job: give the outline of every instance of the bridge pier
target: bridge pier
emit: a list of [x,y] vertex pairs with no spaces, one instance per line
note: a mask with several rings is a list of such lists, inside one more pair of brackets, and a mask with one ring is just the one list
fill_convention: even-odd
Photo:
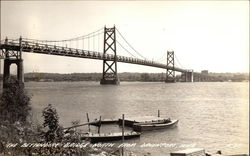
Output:
[[17,79],[20,84],[23,84],[24,82],[23,64],[23,60],[21,59],[10,59],[6,58],[8,59],[4,59],[4,64],[3,79],[3,88],[6,88],[7,84],[8,85],[10,77],[10,68],[11,64],[16,64],[17,68]]
[[176,81],[174,78],[172,79],[167,79],[166,78],[165,83],[175,83]]
[[168,68],[166,72],[166,78],[165,83],[175,83],[176,81],[175,77],[174,64],[174,51],[167,51],[167,66],[170,67],[172,66],[172,69],[170,69]]
[[111,84],[112,85],[119,85],[120,83],[119,79],[109,80],[105,79],[101,79],[100,84],[105,85]]
[[117,64],[116,47],[116,41],[115,26],[112,28],[104,28],[104,56],[105,56],[109,55],[106,53],[110,53],[113,54],[114,58],[112,59],[108,57],[105,57],[107,58],[103,60],[103,73],[102,78],[100,82],[101,85],[106,85],[108,84],[117,85],[120,83],[117,72]]
[[193,82],[193,71],[189,71],[185,73],[185,82]]
[[[22,39],[20,36],[19,42],[19,46],[20,46],[18,51],[12,51],[12,55],[14,56],[10,56],[10,52],[7,48],[5,51],[4,67],[3,76],[3,88],[6,88],[8,85],[10,78],[10,67],[12,64],[16,64],[17,68],[17,79],[19,83],[19,84],[23,85],[24,83],[24,76],[23,63],[22,54],[21,56],[22,50]],[[5,43],[6,45],[8,44],[8,40],[6,37]]]

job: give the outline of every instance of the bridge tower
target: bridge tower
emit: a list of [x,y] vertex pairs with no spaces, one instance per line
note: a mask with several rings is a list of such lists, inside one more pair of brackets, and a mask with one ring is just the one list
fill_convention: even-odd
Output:
[[5,56],[4,61],[3,81],[3,88],[6,88],[9,82],[10,78],[10,68],[11,64],[16,64],[17,68],[17,77],[19,84],[23,85],[24,84],[23,67],[22,50],[22,39],[20,36],[19,41],[19,47],[18,45],[17,49],[9,49],[8,46],[8,40],[6,37],[5,42],[6,47],[4,52]]
[[168,68],[166,72],[166,78],[165,82],[168,83],[172,83],[176,82],[175,78],[174,63],[174,51],[167,51],[167,66],[171,68],[171,69]]
[[[117,63],[116,46],[116,33],[115,26],[112,28],[106,28],[106,26],[105,25],[104,32],[104,52],[103,52],[106,58],[106,59],[103,60],[103,73],[102,78],[100,82],[100,84],[104,85],[107,84],[112,84],[116,85],[119,84],[119,80],[117,72]],[[114,58],[107,57],[108,53],[111,54],[113,54]]]

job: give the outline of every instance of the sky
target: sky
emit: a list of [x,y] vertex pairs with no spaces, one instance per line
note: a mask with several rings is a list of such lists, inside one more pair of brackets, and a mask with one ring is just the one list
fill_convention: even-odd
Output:
[[[166,62],[166,54],[168,50],[174,50],[176,57],[176,66],[188,69],[192,69],[197,72],[204,70],[209,70],[209,72],[249,72],[249,1],[70,1],[46,1],[42,2],[36,1],[1,1],[1,39],[7,38],[17,38],[20,36],[28,38],[51,40],[61,40],[75,37],[90,33],[103,27],[111,27],[115,26],[132,46],[142,55],[150,60]],[[87,59],[45,55],[29,53],[23,53],[24,65],[24,72],[42,72],[65,73],[98,72],[102,72],[102,61]],[[165,70],[151,67],[122,63],[118,63],[118,72],[165,72]],[[128,55],[121,48],[117,47],[117,55]],[[12,64],[11,71],[15,73],[16,67]]]

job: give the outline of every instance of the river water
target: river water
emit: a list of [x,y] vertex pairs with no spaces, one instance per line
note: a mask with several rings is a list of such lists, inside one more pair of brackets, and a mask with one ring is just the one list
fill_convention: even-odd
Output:
[[[24,84],[29,94],[32,94],[33,119],[42,124],[41,111],[49,102],[56,108],[60,118],[60,124],[64,126],[70,126],[72,121],[79,120],[84,123],[86,120],[86,113],[88,112],[91,119],[99,118],[100,114],[104,118],[120,118],[123,113],[127,117],[151,115],[157,116],[157,111],[161,110],[161,117],[170,117],[174,119],[179,119],[178,127],[164,130],[143,133],[139,139],[128,140],[129,143],[136,143],[136,147],[127,148],[128,150],[141,155],[150,154],[156,156],[167,155],[172,151],[193,147],[204,148],[206,152],[213,153],[220,149],[225,154],[238,154],[245,153],[249,154],[249,82],[208,82],[186,83],[172,83],[168,84],[164,83],[132,82],[121,82],[119,86],[99,85],[99,82],[28,82]],[[112,128],[105,126],[100,129],[104,132],[111,131],[120,131],[119,127],[113,125]],[[152,145],[151,147],[143,147],[144,143]],[[166,145],[161,147],[153,147],[152,146]],[[93,127],[91,131],[97,131]]]

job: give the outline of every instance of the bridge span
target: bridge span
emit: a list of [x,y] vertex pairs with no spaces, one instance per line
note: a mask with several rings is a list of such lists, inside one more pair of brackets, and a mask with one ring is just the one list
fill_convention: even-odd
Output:
[[[51,45],[43,44],[39,44],[27,41],[23,40],[25,41],[22,41],[22,52],[35,53],[51,55],[63,56],[72,57],[82,58],[93,59],[111,61],[115,61],[115,55],[113,54],[106,54],[99,52],[90,51],[78,49],[63,47]],[[158,63],[153,61],[140,59],[131,57],[116,55],[116,58],[117,62],[121,62],[126,63],[141,65],[155,67],[159,68],[166,69],[174,70],[178,72],[187,72],[187,70],[182,68],[167,66],[166,64]],[[11,51],[18,51],[20,48],[19,43],[15,42],[9,42],[6,44],[2,44],[0,45],[0,49],[7,49]],[[3,52],[1,57],[4,58],[6,54]]]

